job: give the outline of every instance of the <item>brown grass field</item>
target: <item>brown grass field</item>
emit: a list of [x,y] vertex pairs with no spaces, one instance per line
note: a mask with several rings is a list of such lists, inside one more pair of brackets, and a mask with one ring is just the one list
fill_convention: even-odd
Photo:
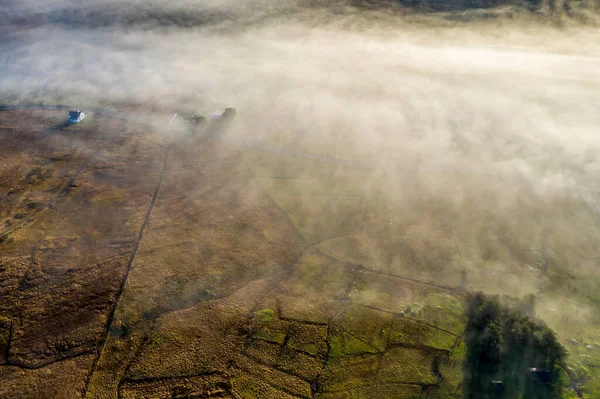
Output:
[[[111,118],[90,115],[79,125],[65,125],[66,113],[54,111],[12,111],[0,113],[0,397],[63,398],[461,398],[465,294],[476,289],[517,296],[532,292],[538,296],[538,313],[555,329],[570,351],[572,372],[593,382],[600,362],[600,331],[596,317],[590,314],[600,297],[589,267],[600,255],[593,244],[600,232],[584,201],[533,211],[525,203],[522,212],[490,225],[491,213],[463,212],[432,199],[418,202],[386,200],[362,183],[383,178],[368,171],[320,164],[313,160],[287,159],[240,148],[225,141],[162,132]],[[568,234],[575,219],[580,234]]]

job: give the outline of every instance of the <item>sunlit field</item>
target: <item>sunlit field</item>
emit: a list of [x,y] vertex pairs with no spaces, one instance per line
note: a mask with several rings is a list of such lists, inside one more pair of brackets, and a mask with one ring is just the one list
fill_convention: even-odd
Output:
[[[84,5],[59,1],[2,2],[0,57],[0,106],[44,105],[61,109],[0,109],[0,397],[63,398],[213,397],[236,398],[478,398],[482,397],[593,398],[600,392],[600,245],[600,140],[600,40],[594,3],[480,5],[466,10],[459,3],[323,2],[284,1],[279,3],[199,1],[121,3],[99,0]],[[220,126],[210,113],[234,106],[235,118]],[[87,111],[81,123],[68,123],[68,107]],[[204,126],[188,123],[194,114],[207,116]]]

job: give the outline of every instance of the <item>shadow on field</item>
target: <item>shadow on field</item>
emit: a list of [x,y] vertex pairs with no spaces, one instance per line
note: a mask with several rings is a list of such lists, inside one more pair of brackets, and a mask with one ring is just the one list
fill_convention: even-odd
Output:
[[42,133],[42,136],[47,136],[65,129],[72,125],[72,123],[70,123],[68,119],[65,119],[64,121],[54,126],[51,126],[44,129]]

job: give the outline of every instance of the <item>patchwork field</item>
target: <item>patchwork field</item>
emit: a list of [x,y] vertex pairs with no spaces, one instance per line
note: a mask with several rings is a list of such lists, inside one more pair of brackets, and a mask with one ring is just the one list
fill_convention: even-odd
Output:
[[568,376],[594,390],[600,383],[600,327],[597,312],[600,296],[594,271],[600,257],[595,244],[600,237],[595,205],[599,199],[591,192],[542,203],[520,184],[507,185],[505,190],[522,190],[520,203],[504,208],[490,192],[486,205],[452,201],[405,178],[394,196],[381,194],[393,174],[356,165],[245,148],[232,141],[163,132],[111,118],[91,115],[78,125],[65,125],[66,113],[50,111],[0,111],[0,347],[0,397],[174,398],[193,397],[269,398],[461,398],[467,292],[477,290],[520,297],[535,293],[537,314],[555,330],[570,353]]

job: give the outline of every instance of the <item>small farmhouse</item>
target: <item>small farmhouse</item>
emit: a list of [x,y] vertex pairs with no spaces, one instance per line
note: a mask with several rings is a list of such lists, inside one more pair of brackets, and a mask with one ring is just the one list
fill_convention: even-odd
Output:
[[79,111],[70,111],[69,114],[69,122],[72,123],[78,123],[82,121],[85,117],[85,114],[82,112],[78,110]]

